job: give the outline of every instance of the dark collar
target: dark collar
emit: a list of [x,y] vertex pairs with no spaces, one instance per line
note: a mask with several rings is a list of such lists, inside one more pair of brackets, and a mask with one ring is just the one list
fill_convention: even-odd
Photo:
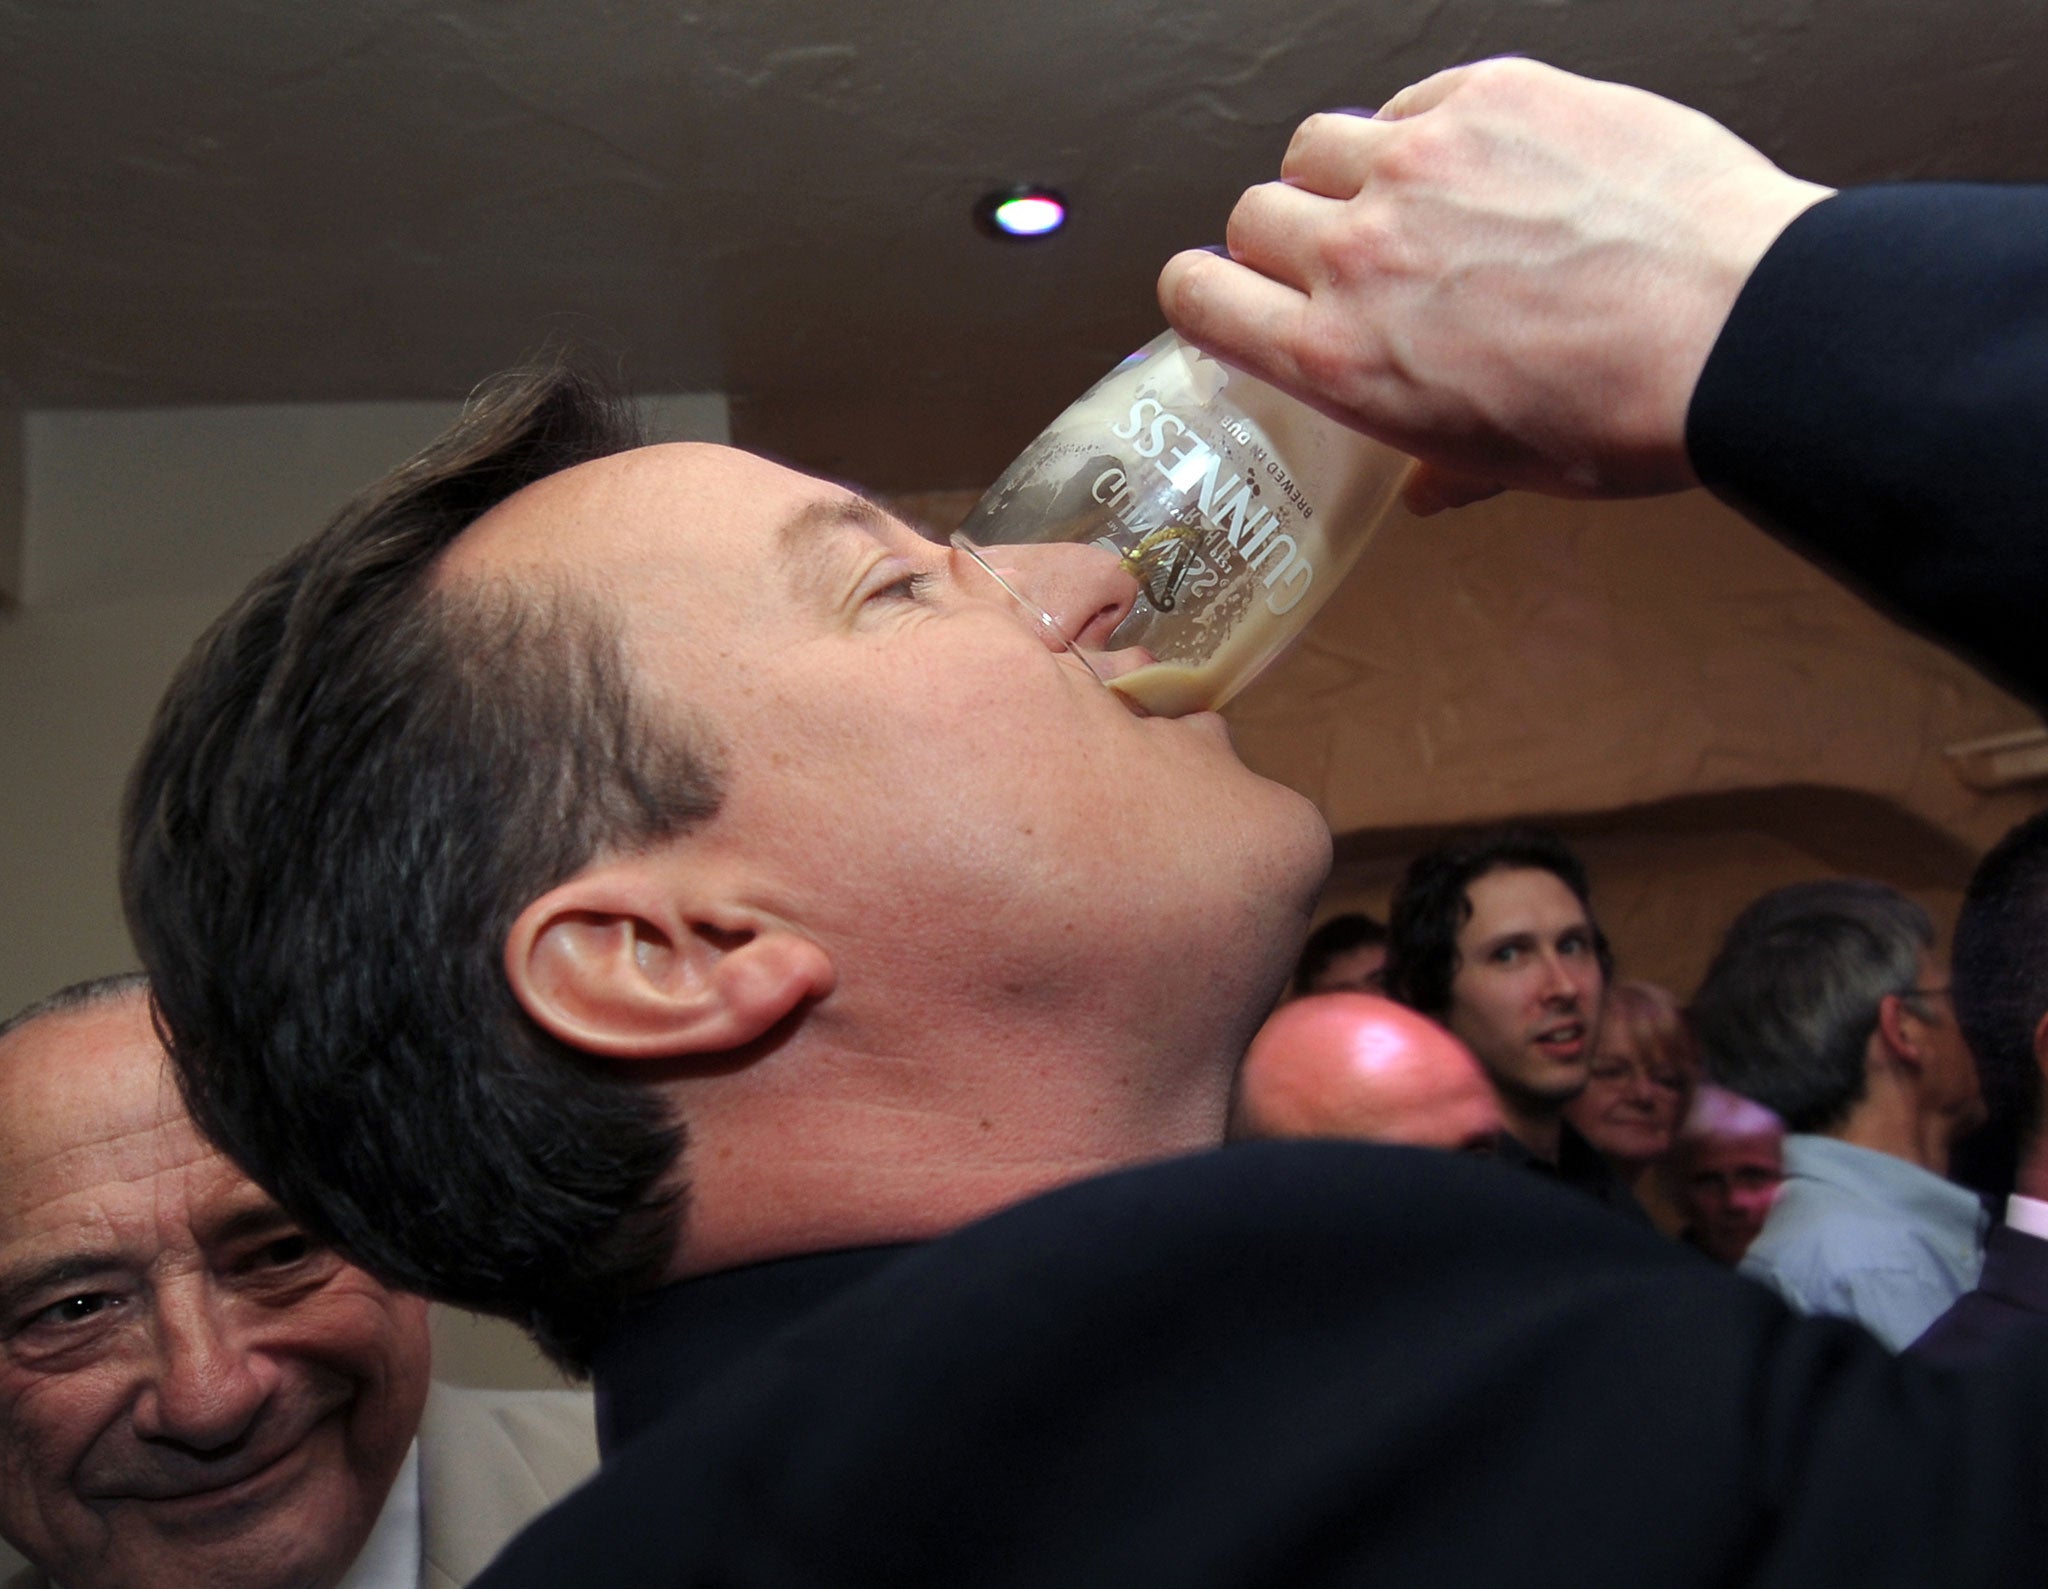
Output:
[[1538,1157],[1510,1132],[1502,1130],[1494,1152],[1502,1162],[1546,1176],[1584,1192],[1620,1212],[1631,1214],[1648,1224],[1648,1214],[1605,1158],[1567,1122],[1560,1122],[1559,1157],[1555,1165]]
[[1986,1235],[1985,1258],[1978,1289],[1988,1295],[2010,1303],[2030,1313],[2048,1314],[2048,1241],[1999,1224]]
[[607,1458],[691,1396],[731,1360],[803,1318],[841,1292],[867,1279],[911,1247],[895,1245],[795,1256],[721,1272],[665,1286],[636,1301],[594,1354],[593,1371],[599,1444]]

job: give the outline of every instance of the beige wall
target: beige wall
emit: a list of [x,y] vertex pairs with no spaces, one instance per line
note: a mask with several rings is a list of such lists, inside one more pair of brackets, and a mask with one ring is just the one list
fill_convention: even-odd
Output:
[[1512,495],[1434,520],[1396,515],[1298,648],[1228,714],[1245,760],[1315,798],[1343,839],[1324,909],[1383,909],[1406,859],[1460,827],[1507,818],[1534,817],[1560,826],[1587,857],[1600,914],[1626,971],[1691,992],[1729,918],[1759,892],[1799,878],[1852,874],[1882,877],[1922,899],[1947,926],[1975,858],[2009,826],[2048,803],[2041,782],[1988,796],[1964,787],[1941,752],[1959,741],[2040,724],[2037,715],[1954,656],[1909,633],[1702,493],[1646,502],[1579,505]]
[[274,408],[34,413],[23,420],[19,602],[0,614],[0,824],[0,919],[14,925],[9,953],[0,959],[0,1007],[12,1009],[63,983],[133,965],[115,894],[114,849],[122,785],[159,694],[192,641],[252,575],[316,528],[349,494],[430,437],[454,411],[449,405],[385,404]]

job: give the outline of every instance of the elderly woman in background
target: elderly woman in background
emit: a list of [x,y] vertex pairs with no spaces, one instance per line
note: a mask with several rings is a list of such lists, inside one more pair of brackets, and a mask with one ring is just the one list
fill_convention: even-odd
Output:
[[1626,981],[1613,984],[1606,996],[1587,1086],[1564,1110],[1567,1122],[1607,1159],[1661,1231],[1676,1237],[1685,1222],[1661,1178],[1649,1172],[1672,1151],[1700,1072],[1695,1045],[1676,1000],[1666,989],[1648,982]]

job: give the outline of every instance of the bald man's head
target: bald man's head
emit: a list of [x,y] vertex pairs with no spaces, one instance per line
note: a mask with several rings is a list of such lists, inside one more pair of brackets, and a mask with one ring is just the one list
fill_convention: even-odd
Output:
[[1487,1146],[1503,1127],[1496,1095],[1471,1052],[1435,1022],[1389,1000],[1372,995],[1342,992],[1309,996],[1280,1006],[1253,1041],[1245,1060],[1232,1113],[1231,1136],[1241,1139],[1304,1137],[1340,1138],[1457,1149]]
[[1665,1171],[1694,1243],[1722,1263],[1738,1263],[1763,1226],[1783,1178],[1784,1123],[1775,1113],[1754,1101],[1718,1087],[1701,1086],[1678,1135]]

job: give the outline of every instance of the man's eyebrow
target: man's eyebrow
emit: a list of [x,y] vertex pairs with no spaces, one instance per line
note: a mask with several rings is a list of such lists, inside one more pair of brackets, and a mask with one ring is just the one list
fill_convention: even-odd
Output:
[[237,1209],[198,1233],[204,1246],[222,1245],[253,1238],[300,1230],[298,1223],[278,1205],[267,1200]]
[[776,533],[778,555],[794,560],[801,558],[823,531],[849,526],[879,535],[897,527],[899,522],[877,503],[861,495],[815,499],[799,509],[779,526]]
[[821,544],[829,544],[834,530],[855,529],[879,539],[903,528],[902,522],[877,503],[864,496],[851,494],[841,497],[821,498],[808,503],[785,520],[775,531],[775,552],[798,594],[830,599],[829,584],[830,565],[821,566],[816,554]]

